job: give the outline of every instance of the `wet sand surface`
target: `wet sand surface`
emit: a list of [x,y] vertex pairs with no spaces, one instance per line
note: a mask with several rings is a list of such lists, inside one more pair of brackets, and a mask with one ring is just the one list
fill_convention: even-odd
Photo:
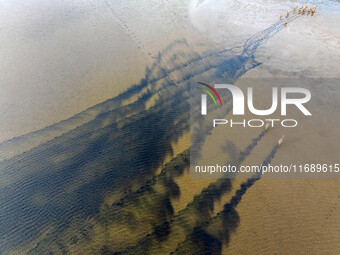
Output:
[[[286,28],[277,20],[280,12],[293,6],[296,2],[250,3],[246,1],[171,1],[165,3],[157,1],[105,1],[95,4],[74,3],[60,7],[60,15],[55,10],[55,5],[29,3],[27,10],[22,9],[25,25],[18,24],[8,10],[13,7],[4,5],[7,25],[17,30],[3,29],[7,36],[2,42],[6,50],[1,52],[8,62],[1,65],[5,96],[0,107],[3,120],[13,120],[1,126],[1,140],[11,139],[0,144],[0,220],[0,253],[9,254],[110,254],[117,252],[124,254],[248,254],[334,254],[340,253],[338,233],[340,229],[339,208],[340,191],[338,179],[261,179],[250,183],[245,179],[194,179],[189,174],[189,88],[191,83],[199,81],[213,82],[226,80],[244,88],[255,78],[339,78],[339,36],[336,32],[339,22],[337,2],[324,2],[314,17],[305,16],[291,21]],[[243,164],[262,164],[284,131],[287,139],[271,159],[272,164],[319,160],[335,162],[339,160],[339,135],[337,131],[339,111],[337,85],[314,79],[307,84],[315,98],[309,106],[315,119],[301,118],[300,127],[289,131],[278,128],[271,129],[260,139],[243,160]],[[203,148],[208,156],[214,146],[228,144],[224,161],[232,162],[239,158],[262,130],[230,130],[224,139],[212,141]],[[260,42],[242,46],[245,39],[258,32]],[[272,84],[257,84],[256,92],[266,93]],[[47,17],[35,18],[34,13],[47,10]],[[261,106],[269,105],[269,100],[264,97],[258,97]],[[215,129],[215,133],[225,134],[224,129]],[[298,110],[291,115],[300,118]],[[236,45],[245,47],[243,53]],[[32,63],[32,70],[27,68],[28,63]]]

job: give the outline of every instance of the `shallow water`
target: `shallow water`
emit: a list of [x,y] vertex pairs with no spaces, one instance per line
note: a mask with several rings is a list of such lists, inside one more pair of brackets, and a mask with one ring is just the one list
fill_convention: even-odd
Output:
[[[240,77],[265,75],[269,76],[338,77],[340,68],[339,3],[331,1],[321,2],[308,2],[308,6],[318,4],[319,8],[314,16],[302,16],[291,22],[285,27],[281,24],[275,25],[281,12],[297,4],[291,1],[178,1],[161,4],[157,1],[121,1],[55,3],[43,1],[1,3],[2,37],[0,42],[2,61],[0,69],[3,86],[0,106],[1,140],[28,134],[0,144],[0,151],[6,155],[0,157],[0,253],[7,251],[29,252],[37,254],[68,249],[74,253],[81,252],[81,247],[91,247],[87,252],[123,251],[134,255],[137,250],[157,253],[158,249],[168,252],[175,250],[178,243],[189,243],[193,235],[189,235],[198,220],[193,216],[198,211],[204,212],[199,221],[211,220],[215,202],[231,190],[229,183],[209,189],[201,194],[187,207],[179,203],[184,210],[176,216],[171,203],[181,195],[173,181],[183,175],[180,171],[164,178],[156,172],[173,150],[172,145],[189,129],[188,122],[189,106],[187,102],[190,81],[213,80],[227,80],[233,83]],[[247,47],[243,53],[241,48],[248,37],[269,28],[274,30],[273,36],[264,32],[259,34],[260,41]],[[140,187],[155,176],[163,180],[148,191]],[[105,204],[105,198],[113,193],[119,204]],[[235,213],[232,226],[236,228],[239,216]],[[120,207],[120,197],[125,197],[126,207]],[[58,122],[83,110],[85,111],[63,122]],[[131,231],[135,236],[132,241],[126,238]],[[205,233],[199,231],[199,238],[207,238]],[[147,220],[147,227],[137,224]],[[39,129],[55,123],[51,128]],[[166,223],[173,218],[175,223]],[[229,237],[229,231],[222,238]],[[164,239],[169,235],[168,244]],[[184,186],[182,192],[189,188]],[[182,227],[184,231],[175,230]]]
[[[293,5],[318,5],[317,13],[313,17],[305,15],[274,40],[270,41],[263,57],[267,59],[273,54],[279,57],[274,64],[282,69],[304,71],[332,77],[339,77],[339,50],[340,38],[338,34],[340,5],[337,1],[310,1],[306,2],[286,1],[228,1],[224,0],[212,1],[178,1],[168,5],[168,12],[160,5],[153,1],[145,3],[100,1],[95,3],[76,1],[65,3],[33,0],[24,2],[18,1],[2,1],[0,10],[1,18],[1,58],[0,71],[2,83],[2,98],[0,104],[1,141],[39,129],[57,122],[118,94],[142,77],[146,65],[152,61],[151,54],[155,57],[156,53],[167,45],[176,34],[179,39],[184,34],[192,38],[191,29],[200,34],[201,38],[193,37],[193,41],[206,40],[229,47],[241,42],[253,33],[261,30],[278,20],[280,13],[290,9]],[[287,60],[298,60],[295,67],[285,65]],[[147,18],[153,13],[157,13],[154,17],[155,23]],[[308,70],[301,70],[303,66],[308,66]]]

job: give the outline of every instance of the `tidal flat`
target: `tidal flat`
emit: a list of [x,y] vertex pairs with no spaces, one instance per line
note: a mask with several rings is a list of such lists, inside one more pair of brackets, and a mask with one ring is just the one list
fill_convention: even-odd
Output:
[[[340,38],[337,32],[340,22],[340,7],[337,1],[307,2],[319,6],[314,16],[292,14],[286,26],[279,18],[280,13],[305,3],[290,1],[255,2],[218,0],[190,1],[105,1],[95,3],[75,1],[57,4],[47,1],[32,1],[23,6],[18,2],[2,3],[1,13],[4,20],[2,45],[0,70],[3,81],[3,97],[0,103],[0,236],[0,254],[250,254],[308,254],[336,254],[340,252],[338,233],[340,229],[339,206],[340,200],[339,179],[267,178],[193,178],[190,174],[190,140],[197,135],[208,137],[212,134],[222,135],[223,139],[209,139],[201,148],[204,155],[211,156],[216,147],[222,148],[224,161],[253,165],[269,159],[274,164],[304,161],[323,160],[335,162],[339,160],[339,95],[337,81],[340,75]],[[266,107],[270,102],[266,95],[273,84],[254,82],[260,79],[278,79],[277,87],[283,87],[285,79],[304,79],[313,96],[310,106],[314,119],[301,118],[299,129],[287,131],[276,127],[262,136],[263,129],[232,129],[228,130],[203,128],[197,133],[191,133],[190,118],[196,119],[190,112],[190,86],[198,82],[235,84],[244,90],[251,82],[259,96],[255,97],[259,106]],[[219,115],[230,117],[232,101],[229,94],[222,94],[225,106]],[[284,144],[273,154],[273,148],[284,131],[286,138]],[[293,117],[299,118],[298,112],[291,112]]]

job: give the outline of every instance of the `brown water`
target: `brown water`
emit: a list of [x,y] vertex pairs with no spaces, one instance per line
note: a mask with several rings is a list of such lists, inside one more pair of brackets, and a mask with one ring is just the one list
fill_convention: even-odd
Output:
[[[339,200],[337,180],[274,182],[260,180],[249,189],[239,205],[227,219],[218,214],[231,199],[243,180],[221,183],[213,179],[196,181],[190,178],[187,168],[186,156],[181,155],[166,166],[162,165],[188,147],[188,121],[187,88],[191,81],[213,80],[215,75],[231,72],[243,67],[238,52],[219,52],[244,42],[247,37],[277,22],[279,13],[297,4],[291,1],[252,2],[246,1],[116,1],[91,2],[76,1],[57,3],[50,1],[3,1],[0,5],[1,26],[0,55],[5,61],[1,61],[0,141],[18,137],[0,144],[0,206],[1,232],[0,252],[43,254],[54,252],[78,254],[121,251],[129,254],[169,252],[201,249],[191,245],[192,237],[213,241],[215,237],[223,244],[223,253],[241,254],[254,247],[255,254],[291,251],[283,243],[288,240],[291,247],[300,248],[293,243],[307,243],[313,236],[303,239],[303,235],[314,232],[318,226],[327,226],[321,232],[329,231],[331,237],[324,234],[320,245],[313,245],[310,249],[320,254],[328,249],[338,251],[336,244],[339,219],[335,217]],[[321,4],[316,15],[298,18],[256,50],[255,59],[264,63],[249,71],[242,77],[339,77],[339,11],[337,2],[328,1]],[[279,131],[275,130],[255,148],[246,162],[262,161]],[[307,144],[291,142],[279,152],[274,160],[290,157]],[[285,234],[272,239],[267,248],[266,239],[248,238],[250,232],[272,238],[272,232]],[[253,133],[240,139],[235,156],[252,141]],[[318,87],[323,103],[338,96]],[[285,217],[278,225],[276,215],[283,210],[287,213],[296,210],[295,217]],[[331,116],[336,119],[337,105],[331,105]],[[291,221],[304,227],[302,231],[289,225]],[[193,229],[200,226],[208,235]],[[336,147],[336,138],[330,143]],[[308,201],[317,209],[313,211]],[[305,216],[309,208],[311,216]],[[309,250],[300,247],[302,253]],[[333,129],[330,135],[337,136]],[[207,189],[209,183],[216,183]],[[63,122],[58,121],[73,117]]]

